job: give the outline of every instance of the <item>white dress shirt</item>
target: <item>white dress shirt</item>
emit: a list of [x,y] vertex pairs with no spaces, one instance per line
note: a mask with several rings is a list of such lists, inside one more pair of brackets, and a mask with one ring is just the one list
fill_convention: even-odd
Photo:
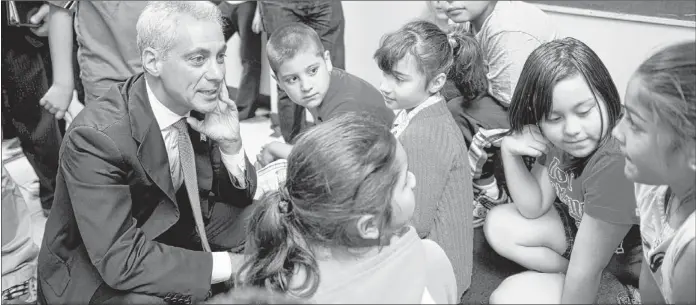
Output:
[[[168,157],[169,164],[173,185],[175,190],[179,189],[183,183],[184,179],[179,157],[178,140],[179,131],[172,125],[181,119],[189,116],[190,112],[183,116],[177,114],[173,112],[161,103],[153,93],[150,86],[146,82],[146,87],[149,101],[155,118],[160,128]],[[221,157],[222,161],[228,170],[232,181],[236,181],[242,187],[246,186],[245,173],[246,166],[243,147],[237,154],[232,155],[226,154],[221,151]],[[211,278],[211,284],[222,282],[230,279],[232,272],[232,264],[230,256],[227,252],[213,252],[213,266]],[[191,139],[192,143],[196,139]]]

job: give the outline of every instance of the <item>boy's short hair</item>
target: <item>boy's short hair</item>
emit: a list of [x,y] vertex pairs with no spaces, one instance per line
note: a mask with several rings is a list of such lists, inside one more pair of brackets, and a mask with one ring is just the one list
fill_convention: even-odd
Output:
[[278,67],[286,61],[295,57],[298,52],[307,51],[315,51],[318,56],[323,56],[325,50],[320,38],[314,29],[302,23],[290,23],[275,30],[271,35],[266,47],[269,64],[273,71],[277,72]]

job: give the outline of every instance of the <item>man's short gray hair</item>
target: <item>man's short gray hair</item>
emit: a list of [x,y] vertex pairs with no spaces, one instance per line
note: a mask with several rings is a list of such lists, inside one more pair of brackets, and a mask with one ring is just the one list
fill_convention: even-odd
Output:
[[223,23],[220,10],[212,3],[208,1],[149,1],[139,17],[136,25],[137,35],[137,44],[141,54],[148,46],[165,54],[172,48],[177,34],[177,28],[181,16],[187,15],[202,21],[209,21],[217,23],[222,30]]

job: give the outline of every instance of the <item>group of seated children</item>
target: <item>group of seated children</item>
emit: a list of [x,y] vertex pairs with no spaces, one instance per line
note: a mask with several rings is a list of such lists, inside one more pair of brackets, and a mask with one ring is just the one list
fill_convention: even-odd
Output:
[[[448,32],[428,21],[413,21],[384,36],[373,58],[384,75],[379,90],[345,71],[334,69],[314,30],[296,23],[274,31],[268,43],[268,55],[277,81],[294,102],[309,110],[317,124],[304,132],[293,145],[278,143],[266,145],[259,157],[264,164],[286,158],[287,170],[279,189],[265,193],[250,219],[245,261],[235,280],[240,287],[263,287],[317,303],[457,303],[472,281],[475,191],[494,201],[509,193],[510,200],[489,205],[483,231],[494,251],[530,270],[508,278],[490,295],[490,303],[585,303],[694,302],[694,190],[696,165],[696,53],[694,41],[675,45],[658,52],[641,65],[628,86],[624,107],[607,67],[589,47],[575,38],[538,40],[528,56],[513,58],[521,49],[493,52],[492,42],[482,42],[487,26],[496,27],[494,15],[505,16],[508,3],[494,3],[477,11],[485,20],[470,17],[476,10],[447,9],[450,19],[469,18],[476,36],[458,29]],[[504,101],[505,80],[496,85],[491,76],[491,53],[502,54],[504,60],[522,60],[519,77],[501,67],[506,78],[515,79],[510,100]],[[508,188],[492,195],[475,183],[485,162],[487,174],[491,174],[490,148],[494,148]],[[441,91],[449,80],[462,94],[447,102]]]

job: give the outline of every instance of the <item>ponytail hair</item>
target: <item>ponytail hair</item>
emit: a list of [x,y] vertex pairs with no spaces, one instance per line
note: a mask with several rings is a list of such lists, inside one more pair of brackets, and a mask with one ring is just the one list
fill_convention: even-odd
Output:
[[[253,249],[253,251],[247,251],[247,259],[240,269],[239,275],[244,275],[242,282],[248,285],[268,288],[279,291],[288,292],[295,297],[303,297],[314,294],[318,286],[319,277],[317,264],[313,254],[304,238],[305,233],[292,212],[292,203],[283,186],[281,190],[265,194],[254,211],[249,221],[246,249]],[[300,270],[306,273],[307,281],[300,287],[291,287],[292,277]],[[296,294],[292,291],[300,291]]]
[[418,20],[409,22],[396,31],[391,33],[386,34],[381,38],[380,46],[375,53],[374,57],[380,69],[389,75],[394,75],[394,69],[400,60],[407,54],[412,55],[417,64],[418,69],[425,76],[426,82],[426,86],[435,77],[441,73],[447,75],[454,61],[455,48],[458,44],[457,40],[454,36],[450,37],[439,27],[431,22],[423,20]]
[[448,79],[452,81],[465,101],[471,101],[487,93],[488,88],[487,69],[484,63],[484,57],[479,45],[475,38],[463,28],[452,28],[447,35],[451,45],[453,46],[453,65],[449,72]]
[[249,221],[246,248],[247,259],[238,272],[237,283],[243,286],[262,286],[277,291],[286,292],[295,297],[308,298],[314,295],[319,285],[320,276],[314,251],[317,247],[336,248],[364,247],[366,243],[356,230],[357,221],[364,215],[374,215],[380,229],[380,241],[393,232],[389,232],[392,218],[392,193],[401,172],[396,160],[397,141],[388,128],[368,113],[346,113],[311,128],[300,136],[289,156],[285,186],[278,191],[269,193],[257,204]]

